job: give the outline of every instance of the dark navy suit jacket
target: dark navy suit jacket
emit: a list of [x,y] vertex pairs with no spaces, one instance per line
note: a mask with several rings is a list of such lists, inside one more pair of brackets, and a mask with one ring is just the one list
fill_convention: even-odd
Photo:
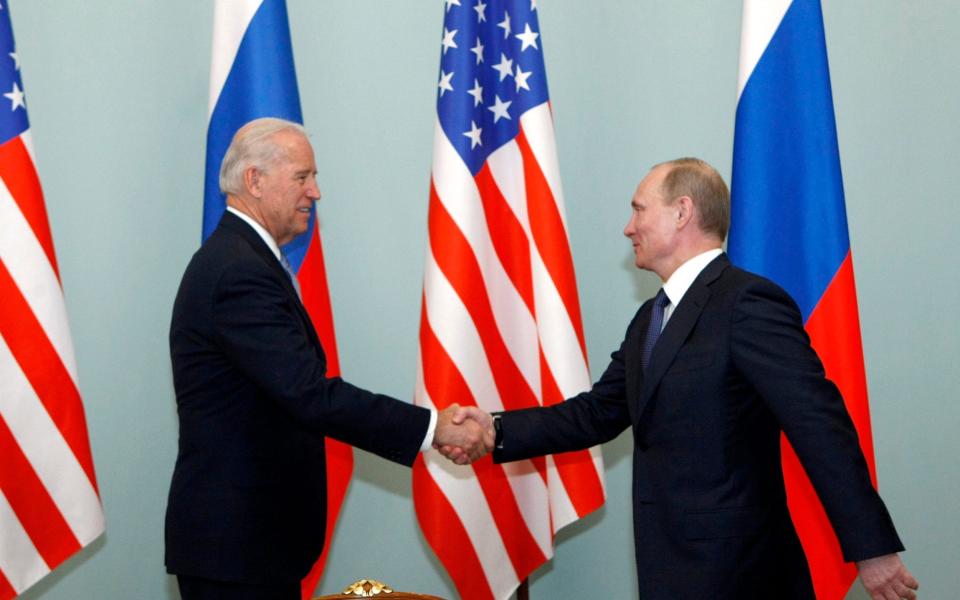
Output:
[[613,439],[629,426],[633,432],[633,502],[638,586],[641,599],[814,598],[808,567],[787,509],[780,457],[780,433],[785,432],[810,477],[837,534],[846,560],[853,561],[900,551],[902,547],[885,506],[873,488],[855,430],[836,386],[825,377],[822,365],[809,343],[796,303],[774,283],[732,266],[722,254],[702,271],[677,306],[655,346],[646,373],[641,368],[641,353],[653,302],[647,301],[635,316],[604,374],[589,391],[552,407],[502,413],[502,447],[493,457],[499,462],[588,447]]
[[174,305],[169,339],[180,427],[179,450],[170,490],[166,521],[166,564],[169,572],[226,581],[262,583],[302,579],[320,554],[325,534],[326,494],[324,436],[332,437],[406,465],[413,464],[429,425],[429,411],[394,399],[362,390],[338,378],[327,378],[325,355],[312,325],[284,269],[258,234],[238,217],[226,211],[217,229],[195,254],[185,272]]

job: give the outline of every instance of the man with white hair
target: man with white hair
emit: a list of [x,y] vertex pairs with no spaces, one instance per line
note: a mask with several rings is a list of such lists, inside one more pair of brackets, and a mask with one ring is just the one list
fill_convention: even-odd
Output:
[[297,281],[279,248],[308,229],[311,207],[320,197],[312,148],[301,125],[269,117],[252,121],[237,132],[222,162],[219,185],[227,197],[227,209],[218,227],[190,260],[175,301],[170,332],[170,345],[180,427],[179,450],[171,486],[166,519],[166,566],[176,576],[184,600],[221,598],[242,599],[300,599],[300,583],[322,551],[326,518],[325,435],[402,464],[411,465],[418,453],[435,443],[460,447],[472,457],[479,457],[492,442],[475,422],[452,424],[452,407],[439,413],[358,388],[338,378],[326,377],[326,356],[300,299]]

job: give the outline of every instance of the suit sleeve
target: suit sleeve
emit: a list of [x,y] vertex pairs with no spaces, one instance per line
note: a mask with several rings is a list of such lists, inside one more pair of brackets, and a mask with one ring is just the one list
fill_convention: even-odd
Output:
[[373,393],[354,386],[337,377],[326,378],[326,361],[306,333],[293,299],[273,273],[264,269],[229,269],[218,282],[211,309],[218,343],[233,364],[291,417],[316,433],[342,441],[402,464],[411,465],[418,453],[430,420],[430,411],[387,396]]
[[784,291],[772,283],[761,280],[746,287],[739,296],[733,315],[731,349],[734,362],[777,418],[806,471],[836,532],[845,560],[856,561],[903,550],[886,507],[872,485],[856,431],[837,388],[825,375],[824,369],[804,330],[799,309]]
[[624,431],[631,423],[626,397],[626,381],[624,361],[626,339],[630,339],[630,332],[637,319],[634,317],[624,341],[618,350],[612,353],[611,360],[602,376],[589,390],[563,402],[549,407],[517,410],[501,413],[501,424],[503,435],[503,448],[494,451],[494,462],[508,462],[548,454],[580,450],[610,441]]

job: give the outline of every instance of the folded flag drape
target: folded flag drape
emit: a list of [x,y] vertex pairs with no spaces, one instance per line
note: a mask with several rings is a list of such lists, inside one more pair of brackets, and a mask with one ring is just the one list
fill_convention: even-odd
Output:
[[[422,303],[416,404],[441,409],[453,403],[475,404],[489,411],[555,404],[591,387],[572,257],[568,239],[536,2],[528,1],[447,0],[444,10],[428,220],[429,236]],[[488,457],[468,467],[456,467],[434,452],[421,455],[414,467],[413,488],[417,517],[426,538],[464,599],[508,598],[521,581],[553,555],[554,532],[601,506],[605,497],[602,461],[598,448],[582,451],[495,466]]]
[[16,597],[101,534],[105,526],[77,376],[77,370],[56,257],[34,154],[21,73],[7,3],[0,2],[0,211],[0,600]]

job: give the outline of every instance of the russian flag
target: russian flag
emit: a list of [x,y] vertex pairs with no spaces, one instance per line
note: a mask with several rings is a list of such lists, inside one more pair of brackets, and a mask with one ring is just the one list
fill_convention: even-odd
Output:
[[[876,479],[859,321],[820,0],[744,0],[732,181],[732,214],[728,253],[736,265],[767,277],[784,287],[798,303],[813,345],[824,364],[827,376],[837,384],[856,427],[875,487]],[[790,509],[809,563],[818,599],[843,599],[856,575],[855,565],[843,562],[839,544],[813,489],[790,446],[784,441],[784,468]]]
[[[219,190],[219,170],[225,152],[235,132],[250,120],[263,117],[277,117],[301,123],[302,118],[285,0],[217,0],[215,5],[210,88],[210,117],[208,130],[203,221],[203,239],[207,238],[216,227],[225,209],[225,197]],[[325,352],[330,377],[338,376],[340,371],[320,236],[314,207],[312,209],[309,230],[281,248],[298,275],[304,305],[310,315]],[[328,438],[326,442],[327,464],[328,506],[326,534],[323,553],[302,585],[304,599],[312,597],[328,553],[337,517],[349,484],[353,466],[352,450],[349,446]]]

